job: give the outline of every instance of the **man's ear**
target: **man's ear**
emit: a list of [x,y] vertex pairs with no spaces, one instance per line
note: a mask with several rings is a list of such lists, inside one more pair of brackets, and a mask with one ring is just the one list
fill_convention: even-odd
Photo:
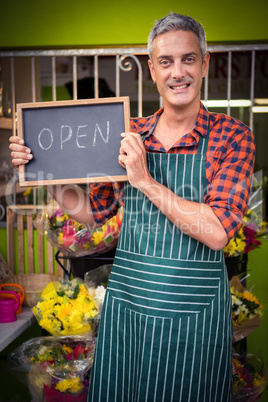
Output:
[[150,70],[151,77],[154,83],[156,82],[155,73],[152,61],[151,60],[150,58],[148,61],[149,70]]
[[209,68],[210,54],[207,52],[204,57],[202,68],[202,77],[205,77],[208,73]]

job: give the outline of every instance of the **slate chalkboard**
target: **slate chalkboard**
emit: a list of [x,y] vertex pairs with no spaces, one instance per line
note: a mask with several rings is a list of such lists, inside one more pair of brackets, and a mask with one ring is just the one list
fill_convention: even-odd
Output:
[[31,186],[53,184],[123,181],[127,180],[126,171],[118,164],[118,159],[121,137],[120,133],[130,131],[129,97],[121,97],[117,98],[107,98],[70,101],[42,102],[26,103],[17,105],[18,126],[18,135],[24,139],[26,145],[32,150],[33,160],[19,168],[19,181],[21,186]]

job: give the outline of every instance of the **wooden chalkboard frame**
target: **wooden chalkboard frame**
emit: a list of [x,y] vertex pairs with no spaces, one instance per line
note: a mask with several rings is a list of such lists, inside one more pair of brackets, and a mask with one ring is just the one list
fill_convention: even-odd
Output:
[[[17,131],[19,137],[25,140],[27,146],[32,149],[31,144],[31,140],[29,143],[29,137],[26,141],[26,133],[24,118],[25,112],[29,110],[33,111],[48,108],[71,108],[75,106],[83,106],[100,105],[109,108],[110,105],[120,105],[120,119],[122,118],[120,124],[124,127],[123,131],[127,132],[130,131],[130,114],[129,97],[112,97],[110,98],[86,99],[67,101],[35,102],[17,104]],[[126,171],[122,168],[122,173],[113,175],[113,171],[106,172],[108,174],[102,174],[91,177],[92,176],[69,178],[60,178],[52,179],[44,177],[36,179],[27,179],[27,166],[32,162],[30,161],[25,165],[19,165],[19,184],[23,187],[27,186],[28,187],[41,185],[66,184],[87,184],[97,182],[109,182],[126,181],[127,179]],[[120,132],[119,134],[119,142],[121,139]],[[121,110],[123,110],[122,117],[121,114]],[[79,109],[75,108],[73,109],[77,110]],[[118,149],[118,155],[119,153],[119,147]],[[121,170],[119,163],[118,164]]]

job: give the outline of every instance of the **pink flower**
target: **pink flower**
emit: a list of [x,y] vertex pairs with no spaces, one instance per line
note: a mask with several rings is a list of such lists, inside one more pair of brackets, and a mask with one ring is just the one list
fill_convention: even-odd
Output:
[[63,237],[62,239],[63,245],[68,247],[72,245],[74,243],[76,236],[76,231],[74,227],[70,225],[67,225],[63,227]]
[[[263,243],[261,242],[255,238],[256,232],[256,230],[253,230],[250,226],[245,226],[243,229],[243,231],[246,237],[246,246],[244,250],[244,254],[248,253],[248,252],[253,250],[257,247],[258,247]],[[255,224],[250,224],[253,225]]]

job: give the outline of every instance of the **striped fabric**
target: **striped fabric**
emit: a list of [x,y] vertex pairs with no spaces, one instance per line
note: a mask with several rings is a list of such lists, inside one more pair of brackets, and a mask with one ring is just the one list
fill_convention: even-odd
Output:
[[161,258],[159,261],[156,257],[153,264],[151,257],[124,252],[119,249],[117,253],[117,258],[113,268],[113,273],[109,282],[109,293],[124,306],[131,309],[135,309],[141,313],[146,314],[152,313],[156,316],[165,316],[176,317],[176,313],[199,313],[205,308],[209,307],[212,301],[218,293],[221,270],[218,263],[212,264],[209,269],[207,262],[193,261],[189,262],[181,260],[181,266],[177,267],[177,260]]
[[[130,186],[125,187],[125,211],[116,255],[105,298],[90,384],[88,402],[104,401],[117,402],[154,402],[158,401],[169,402],[231,402],[232,329],[230,289],[222,252],[211,250],[201,243],[180,232],[142,193]],[[151,175],[177,194],[191,200],[202,202],[206,187],[206,178],[205,165],[208,137],[200,141],[196,155],[178,155],[147,153],[148,167]]]

